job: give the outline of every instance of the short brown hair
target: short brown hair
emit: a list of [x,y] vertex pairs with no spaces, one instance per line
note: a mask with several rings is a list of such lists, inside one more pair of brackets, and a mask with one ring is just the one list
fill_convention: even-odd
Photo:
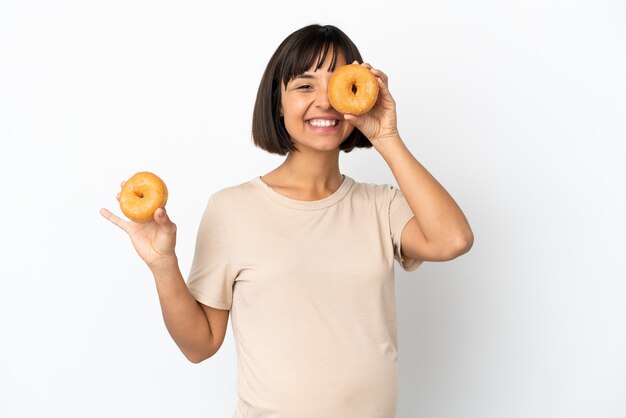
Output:
[[[253,141],[255,145],[271,153],[285,155],[290,151],[297,150],[286,129],[280,113],[281,93],[282,84],[286,85],[296,76],[305,72],[316,62],[316,71],[323,64],[329,51],[333,49],[329,71],[334,71],[338,54],[343,54],[347,63],[355,61],[359,63],[363,62],[361,55],[356,46],[344,32],[332,25],[325,25],[313,24],[302,28],[289,35],[279,46],[271,58],[262,77],[257,94],[253,113],[252,130]],[[351,134],[340,144],[339,149],[347,153],[356,148],[371,148],[373,144],[355,127]]]

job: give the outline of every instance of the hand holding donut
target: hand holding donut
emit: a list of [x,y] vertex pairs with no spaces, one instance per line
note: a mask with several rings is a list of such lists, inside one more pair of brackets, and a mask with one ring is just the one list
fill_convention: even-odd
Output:
[[[378,87],[378,93],[373,106],[370,110],[363,113],[357,112],[353,114],[349,113],[345,107],[336,108],[333,100],[336,102],[331,91],[331,87],[333,83],[333,78],[340,70],[346,66],[342,67],[334,72],[329,83],[329,100],[335,109],[344,114],[344,119],[348,121],[358,129],[375,145],[375,142],[383,138],[398,135],[397,128],[396,107],[395,102],[388,89],[388,78],[382,71],[375,69],[369,64],[365,63],[359,65],[368,69],[375,77]],[[356,61],[350,66],[358,65]]]
[[[125,221],[103,207],[100,211],[102,216],[125,231],[129,236],[134,247],[138,254],[148,265],[151,269],[156,268],[175,257],[176,231],[176,226],[167,216],[164,206],[167,199],[167,189],[163,190],[165,185],[158,177],[151,173],[142,172],[121,183],[122,190],[117,195],[122,211],[128,216],[137,220]],[[134,198],[130,194],[142,195],[153,207],[141,210],[142,201],[133,203]],[[153,186],[159,189],[147,189]]]

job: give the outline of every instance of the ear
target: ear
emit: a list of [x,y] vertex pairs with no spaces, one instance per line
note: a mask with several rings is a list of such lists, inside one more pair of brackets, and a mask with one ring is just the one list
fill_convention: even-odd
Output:
[[282,103],[279,108],[279,115],[280,117],[284,117],[284,115],[283,110]]

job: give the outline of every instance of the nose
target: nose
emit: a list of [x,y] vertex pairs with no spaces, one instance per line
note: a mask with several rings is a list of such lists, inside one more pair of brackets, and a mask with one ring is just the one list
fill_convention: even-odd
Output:
[[316,106],[323,109],[328,109],[331,107],[330,102],[328,98],[328,88],[327,84],[319,87],[316,98],[315,103]]

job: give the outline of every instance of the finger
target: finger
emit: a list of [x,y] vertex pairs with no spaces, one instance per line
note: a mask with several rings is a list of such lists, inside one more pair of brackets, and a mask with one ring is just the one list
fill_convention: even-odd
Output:
[[371,70],[373,74],[380,78],[386,85],[388,82],[388,76],[383,72],[377,69],[373,69],[373,67]]
[[[120,186],[120,188],[123,188],[125,183],[127,182],[125,181],[121,181]],[[120,198],[120,194],[119,192],[116,196],[116,198],[119,202]]]
[[365,62],[360,65],[367,67],[366,68],[372,69],[373,67],[372,68],[371,64]]
[[103,217],[119,227],[123,230],[127,232],[127,228],[128,222],[126,222],[117,216],[106,209],[101,207],[100,212],[100,213]]
[[168,216],[165,208],[157,208],[154,214],[154,218],[156,222],[162,225],[166,224],[167,223],[171,223],[171,221]]
[[360,130],[363,126],[363,121],[362,116],[357,116],[350,114],[344,114],[344,120],[351,124],[352,125],[356,128]]
[[389,92],[387,84],[380,78],[377,78],[377,80],[379,87],[382,91],[385,94]]
[[382,77],[377,77],[377,81],[379,88],[379,97],[377,101],[377,102],[382,99],[383,100],[387,101],[389,100],[393,100],[389,88],[388,83],[384,81]]
[[158,208],[155,212],[154,218],[156,222],[162,226],[170,233],[176,232],[176,225],[172,222],[167,213],[165,208]]

